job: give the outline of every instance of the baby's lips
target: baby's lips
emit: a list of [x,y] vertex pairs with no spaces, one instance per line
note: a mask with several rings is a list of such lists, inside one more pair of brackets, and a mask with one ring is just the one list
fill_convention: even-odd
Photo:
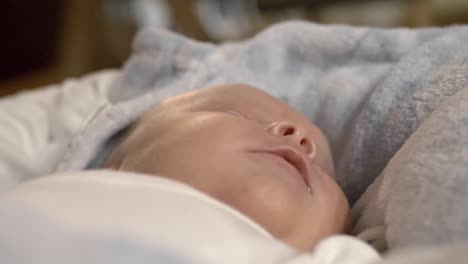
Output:
[[310,190],[310,179],[312,175],[310,167],[310,160],[306,156],[302,154],[293,147],[289,146],[279,146],[281,147],[269,148],[270,149],[252,151],[252,152],[267,153],[279,156],[296,168],[300,175],[306,187]]

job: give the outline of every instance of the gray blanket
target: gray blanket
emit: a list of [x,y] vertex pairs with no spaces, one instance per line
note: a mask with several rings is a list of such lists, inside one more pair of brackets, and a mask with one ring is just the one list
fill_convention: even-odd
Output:
[[99,110],[83,132],[75,138],[57,171],[85,169],[102,155],[110,138],[167,97],[202,87],[228,83],[246,83],[260,88],[282,99],[304,113],[323,130],[330,140],[335,160],[338,180],[352,204],[356,225],[355,232],[376,225],[385,225],[390,248],[468,241],[468,214],[464,207],[468,202],[468,28],[460,26],[414,30],[406,29],[381,29],[335,25],[326,26],[303,22],[289,22],[274,26],[246,41],[216,45],[197,42],[169,32],[151,29],[140,32],[134,44],[134,53],[126,64],[121,77],[111,90],[109,96],[110,104]]

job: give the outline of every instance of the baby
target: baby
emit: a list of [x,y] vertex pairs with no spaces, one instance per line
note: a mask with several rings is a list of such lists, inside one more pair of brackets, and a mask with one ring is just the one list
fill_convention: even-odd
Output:
[[[345,235],[351,228],[349,205],[343,192],[335,181],[334,167],[328,142],[322,132],[303,115],[279,100],[258,89],[244,85],[226,85],[195,91],[168,99],[144,115],[125,133],[117,133],[119,128],[112,129],[114,136],[107,142],[99,142],[100,149],[85,168],[46,176],[22,183],[3,195],[0,200],[0,263],[196,263],[269,264],[273,263],[296,264],[353,264],[380,263],[381,258],[373,248],[361,239],[373,243],[368,232],[356,238]],[[90,125],[86,131],[97,131]]]
[[235,84],[203,89],[171,98],[163,102],[140,119],[108,158],[105,167],[120,170],[161,176],[187,184],[236,209],[256,222],[277,238],[302,251],[312,250],[320,240],[333,235],[348,232],[351,225],[349,204],[343,192],[335,181],[334,167],[330,149],[326,138],[321,131],[302,114],[293,109],[283,102],[258,89],[245,85]]

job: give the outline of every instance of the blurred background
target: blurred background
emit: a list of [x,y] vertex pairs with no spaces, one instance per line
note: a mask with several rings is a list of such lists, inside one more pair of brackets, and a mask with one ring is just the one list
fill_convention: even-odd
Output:
[[264,0],[62,0],[2,0],[0,7],[0,27],[3,36],[0,42],[0,96],[11,94],[21,90],[34,88],[61,81],[65,78],[74,77],[102,69],[121,67],[131,52],[131,44],[135,33],[142,27],[157,27],[169,29],[202,41],[218,42],[245,39],[273,23],[293,19],[300,19],[323,23],[340,23],[384,27],[421,27],[468,23],[468,0]]

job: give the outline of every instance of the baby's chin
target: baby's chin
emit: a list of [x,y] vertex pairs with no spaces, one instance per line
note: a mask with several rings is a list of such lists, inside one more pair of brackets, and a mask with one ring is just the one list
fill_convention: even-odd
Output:
[[301,251],[309,251],[314,250],[315,247],[323,240],[333,236],[338,235],[346,234],[346,235],[350,234],[351,230],[351,220],[350,215],[348,212],[346,217],[345,217],[343,222],[339,223],[338,224],[336,230],[335,228],[327,232],[320,234],[316,237],[310,240],[303,244],[292,245],[292,246]]
[[323,240],[332,236],[340,234],[341,233],[322,233],[320,229],[318,232],[312,235],[300,236],[288,238],[286,239],[282,239],[285,243],[301,252],[308,252],[313,251],[318,244]]

